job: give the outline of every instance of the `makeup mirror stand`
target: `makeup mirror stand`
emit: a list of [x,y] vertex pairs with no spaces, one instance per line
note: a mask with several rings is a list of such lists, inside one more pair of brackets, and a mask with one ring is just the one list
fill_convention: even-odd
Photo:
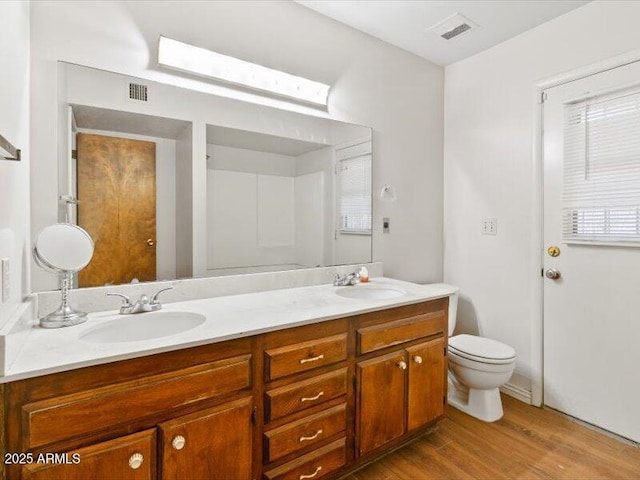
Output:
[[71,307],[69,301],[70,290],[73,285],[74,274],[86,267],[92,259],[95,245],[89,234],[79,226],[68,223],[59,223],[46,227],[40,231],[34,240],[33,255],[36,263],[46,271],[57,274],[60,278],[61,294],[61,303],[58,309],[40,319],[40,326],[44,328],[59,328],[81,324],[87,320],[87,314],[76,310]]
[[57,310],[40,319],[40,326],[44,328],[56,328],[81,324],[87,320],[87,313],[78,311],[72,308],[69,303],[69,291],[73,284],[73,276],[75,272],[60,270],[59,273],[61,281],[61,305]]

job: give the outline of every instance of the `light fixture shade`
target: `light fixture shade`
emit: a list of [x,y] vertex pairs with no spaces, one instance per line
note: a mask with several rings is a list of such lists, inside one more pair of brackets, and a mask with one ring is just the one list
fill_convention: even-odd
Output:
[[380,199],[384,202],[391,203],[396,201],[397,197],[395,191],[393,187],[387,184],[385,184],[380,191],[380,195],[379,193]]
[[160,66],[255,89],[317,105],[326,106],[330,87],[325,84],[286,73],[188,44],[162,36],[159,37],[158,62]]

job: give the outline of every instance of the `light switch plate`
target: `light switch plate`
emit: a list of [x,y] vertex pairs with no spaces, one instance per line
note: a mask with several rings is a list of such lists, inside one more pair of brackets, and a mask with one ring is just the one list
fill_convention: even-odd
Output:
[[10,294],[10,262],[9,258],[4,258],[0,260],[0,303],[4,303],[9,300]]
[[485,235],[497,235],[497,219],[495,218],[491,218],[487,219],[483,219],[482,226],[482,234]]

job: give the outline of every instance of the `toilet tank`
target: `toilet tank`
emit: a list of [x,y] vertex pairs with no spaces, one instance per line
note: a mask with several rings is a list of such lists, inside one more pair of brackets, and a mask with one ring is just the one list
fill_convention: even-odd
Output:
[[449,296],[448,319],[448,334],[450,338],[452,336],[455,329],[457,318],[457,311],[459,295],[458,289],[457,291]]
[[454,289],[454,293],[449,294],[448,321],[448,336],[451,337],[455,329],[457,318],[457,313],[459,293],[459,289],[457,286],[441,283],[437,284],[431,284],[431,286],[437,287],[441,287],[445,288],[449,291]]

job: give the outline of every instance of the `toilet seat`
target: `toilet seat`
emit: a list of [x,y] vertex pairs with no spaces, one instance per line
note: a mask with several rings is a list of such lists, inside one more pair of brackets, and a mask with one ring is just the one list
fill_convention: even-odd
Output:
[[454,355],[474,362],[498,365],[510,364],[514,362],[516,355],[515,350],[511,347],[500,342],[486,338],[464,334],[449,338],[449,351]]

